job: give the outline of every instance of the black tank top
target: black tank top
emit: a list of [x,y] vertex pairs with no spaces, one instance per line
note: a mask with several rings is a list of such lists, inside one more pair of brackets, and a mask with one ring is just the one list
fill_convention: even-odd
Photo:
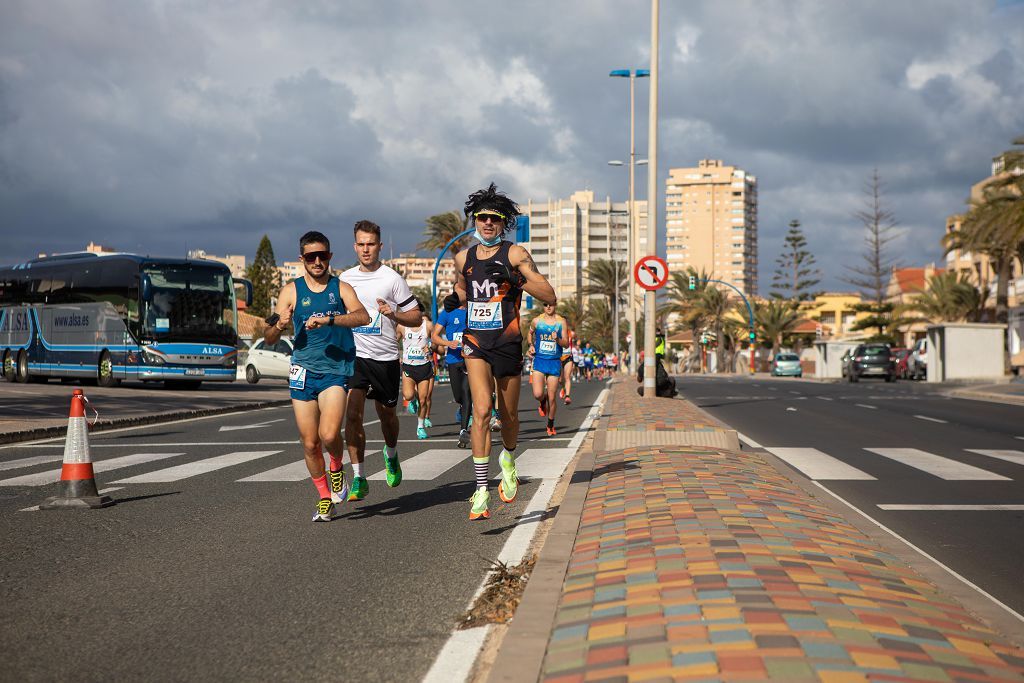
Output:
[[488,278],[484,271],[484,265],[493,262],[505,264],[511,269],[509,258],[511,242],[503,241],[491,257],[483,259],[477,257],[478,244],[468,250],[462,274],[466,283],[468,307],[467,316],[467,328],[464,334],[464,341],[484,350],[510,344],[522,345],[519,312],[522,295],[522,276],[512,269],[513,282],[495,283]]

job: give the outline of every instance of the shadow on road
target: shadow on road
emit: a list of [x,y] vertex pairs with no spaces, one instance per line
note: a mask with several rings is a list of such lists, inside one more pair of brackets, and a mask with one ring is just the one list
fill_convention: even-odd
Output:
[[475,489],[475,484],[471,482],[453,482],[424,491],[419,491],[403,495],[397,498],[359,507],[349,512],[336,516],[335,519],[364,519],[379,515],[397,515],[411,513],[436,506],[459,502],[468,502]]

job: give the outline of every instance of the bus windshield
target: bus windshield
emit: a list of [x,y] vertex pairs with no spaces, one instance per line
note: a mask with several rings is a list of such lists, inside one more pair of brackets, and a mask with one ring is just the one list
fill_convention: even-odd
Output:
[[164,265],[144,264],[141,272],[149,278],[151,286],[148,301],[143,301],[142,338],[165,342],[179,342],[200,341],[235,345],[237,341],[233,285],[228,271],[191,264]]

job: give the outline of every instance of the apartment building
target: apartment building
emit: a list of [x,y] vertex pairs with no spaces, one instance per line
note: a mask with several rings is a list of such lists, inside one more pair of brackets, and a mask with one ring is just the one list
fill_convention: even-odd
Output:
[[[582,190],[573,193],[568,199],[529,200],[523,210],[530,220],[530,236],[528,247],[541,273],[547,276],[559,299],[571,298],[587,284],[587,268],[592,261],[599,259],[627,261],[629,224],[628,215],[628,201],[614,202],[608,197],[597,201],[592,190]],[[646,251],[647,201],[635,201],[634,242],[634,261]]]
[[210,254],[200,249],[187,251],[187,259],[202,259],[216,261],[227,265],[231,271],[232,276],[241,278],[245,276],[246,266],[246,257],[243,255],[231,255],[221,256]]
[[738,167],[725,165],[721,160],[703,159],[696,167],[672,168],[666,183],[666,258],[670,271],[681,271],[691,266],[698,271],[706,271],[712,278],[731,283],[749,296],[758,293],[757,178]]
[[[398,257],[381,260],[385,264],[402,274],[411,288],[422,286],[431,287],[436,257],[420,257],[413,253],[401,253]],[[438,270],[438,294],[439,298],[447,295],[452,290],[455,280],[455,266],[454,259],[449,256],[441,260]]]

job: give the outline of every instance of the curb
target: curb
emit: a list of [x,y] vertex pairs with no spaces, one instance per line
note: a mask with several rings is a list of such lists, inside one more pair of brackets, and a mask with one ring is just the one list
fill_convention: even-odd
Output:
[[[105,431],[119,428],[148,425],[235,412],[287,405],[291,403],[290,399],[245,403],[206,409],[192,410],[99,421],[88,429],[90,433]],[[0,434],[0,444],[9,444],[66,435],[67,425],[10,432]]]

